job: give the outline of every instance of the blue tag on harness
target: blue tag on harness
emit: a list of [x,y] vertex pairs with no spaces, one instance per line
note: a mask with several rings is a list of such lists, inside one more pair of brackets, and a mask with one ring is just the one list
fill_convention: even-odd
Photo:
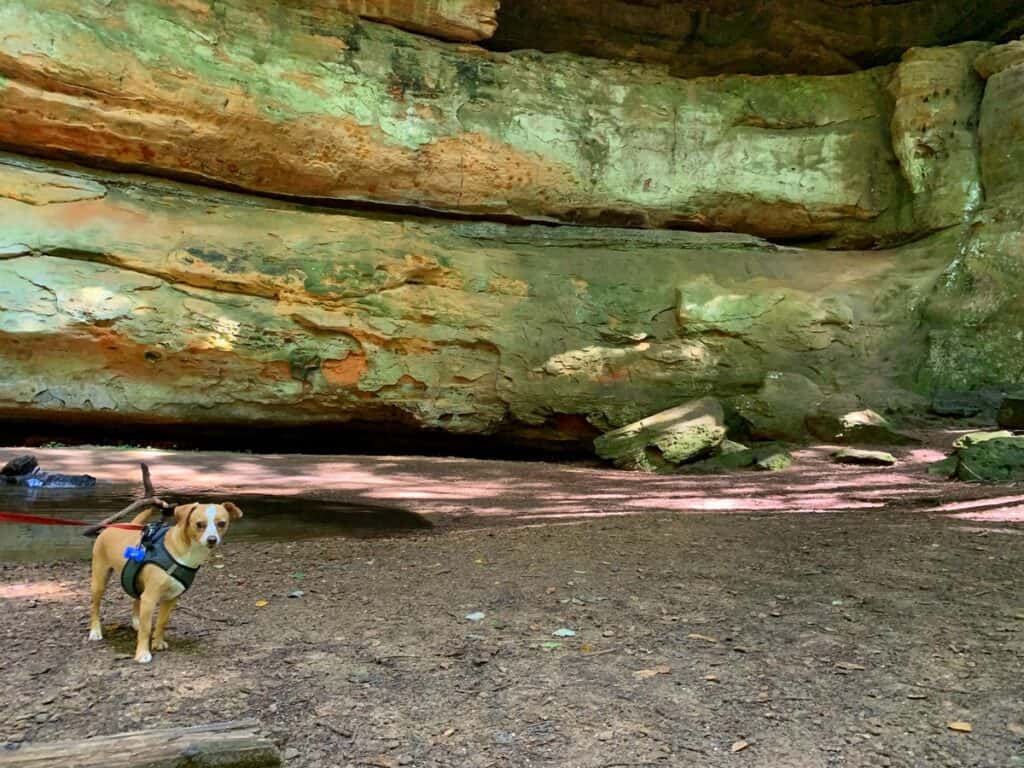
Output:
[[124,552],[124,558],[137,562],[142,562],[145,557],[145,549],[138,546],[128,546]]

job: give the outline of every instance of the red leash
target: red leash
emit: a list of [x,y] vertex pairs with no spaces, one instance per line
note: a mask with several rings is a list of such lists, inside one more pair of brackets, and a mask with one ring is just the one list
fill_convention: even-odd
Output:
[[[0,521],[19,523],[46,525],[85,526],[97,525],[89,522],[17,513],[0,512]],[[125,523],[113,523],[101,527],[107,527],[131,530],[141,530],[145,527],[139,524]]]

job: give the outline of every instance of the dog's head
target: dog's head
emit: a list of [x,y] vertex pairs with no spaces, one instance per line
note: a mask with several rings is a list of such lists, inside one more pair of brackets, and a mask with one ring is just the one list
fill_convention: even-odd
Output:
[[175,524],[180,527],[189,543],[205,544],[208,548],[213,548],[222,542],[231,521],[239,519],[243,516],[242,512],[234,503],[226,502],[221,504],[196,502],[177,506],[174,510]]

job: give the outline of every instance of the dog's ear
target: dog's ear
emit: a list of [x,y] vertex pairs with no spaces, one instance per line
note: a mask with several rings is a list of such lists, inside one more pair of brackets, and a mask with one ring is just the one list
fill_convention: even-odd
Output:
[[238,506],[231,502],[224,502],[222,506],[229,514],[231,521],[237,520],[243,517],[242,510]]
[[190,504],[179,505],[174,508],[174,516],[176,525],[187,525],[190,514],[200,505],[197,503],[192,503]]

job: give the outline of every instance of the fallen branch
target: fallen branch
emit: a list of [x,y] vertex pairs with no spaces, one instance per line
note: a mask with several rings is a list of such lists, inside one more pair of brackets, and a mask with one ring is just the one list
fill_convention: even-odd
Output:
[[148,464],[141,463],[142,479],[146,498],[138,500],[116,513],[95,524],[84,529],[83,535],[87,537],[95,537],[103,528],[147,507],[155,507],[165,514],[174,507],[171,504],[157,497],[151,480]]
[[74,766],[78,768],[179,768],[184,765],[196,768],[276,768],[282,764],[276,745],[257,734],[259,723],[247,720],[190,727],[140,731],[96,737],[89,739],[35,744],[27,743],[14,752],[0,751],[0,768],[52,768],[56,766]]

